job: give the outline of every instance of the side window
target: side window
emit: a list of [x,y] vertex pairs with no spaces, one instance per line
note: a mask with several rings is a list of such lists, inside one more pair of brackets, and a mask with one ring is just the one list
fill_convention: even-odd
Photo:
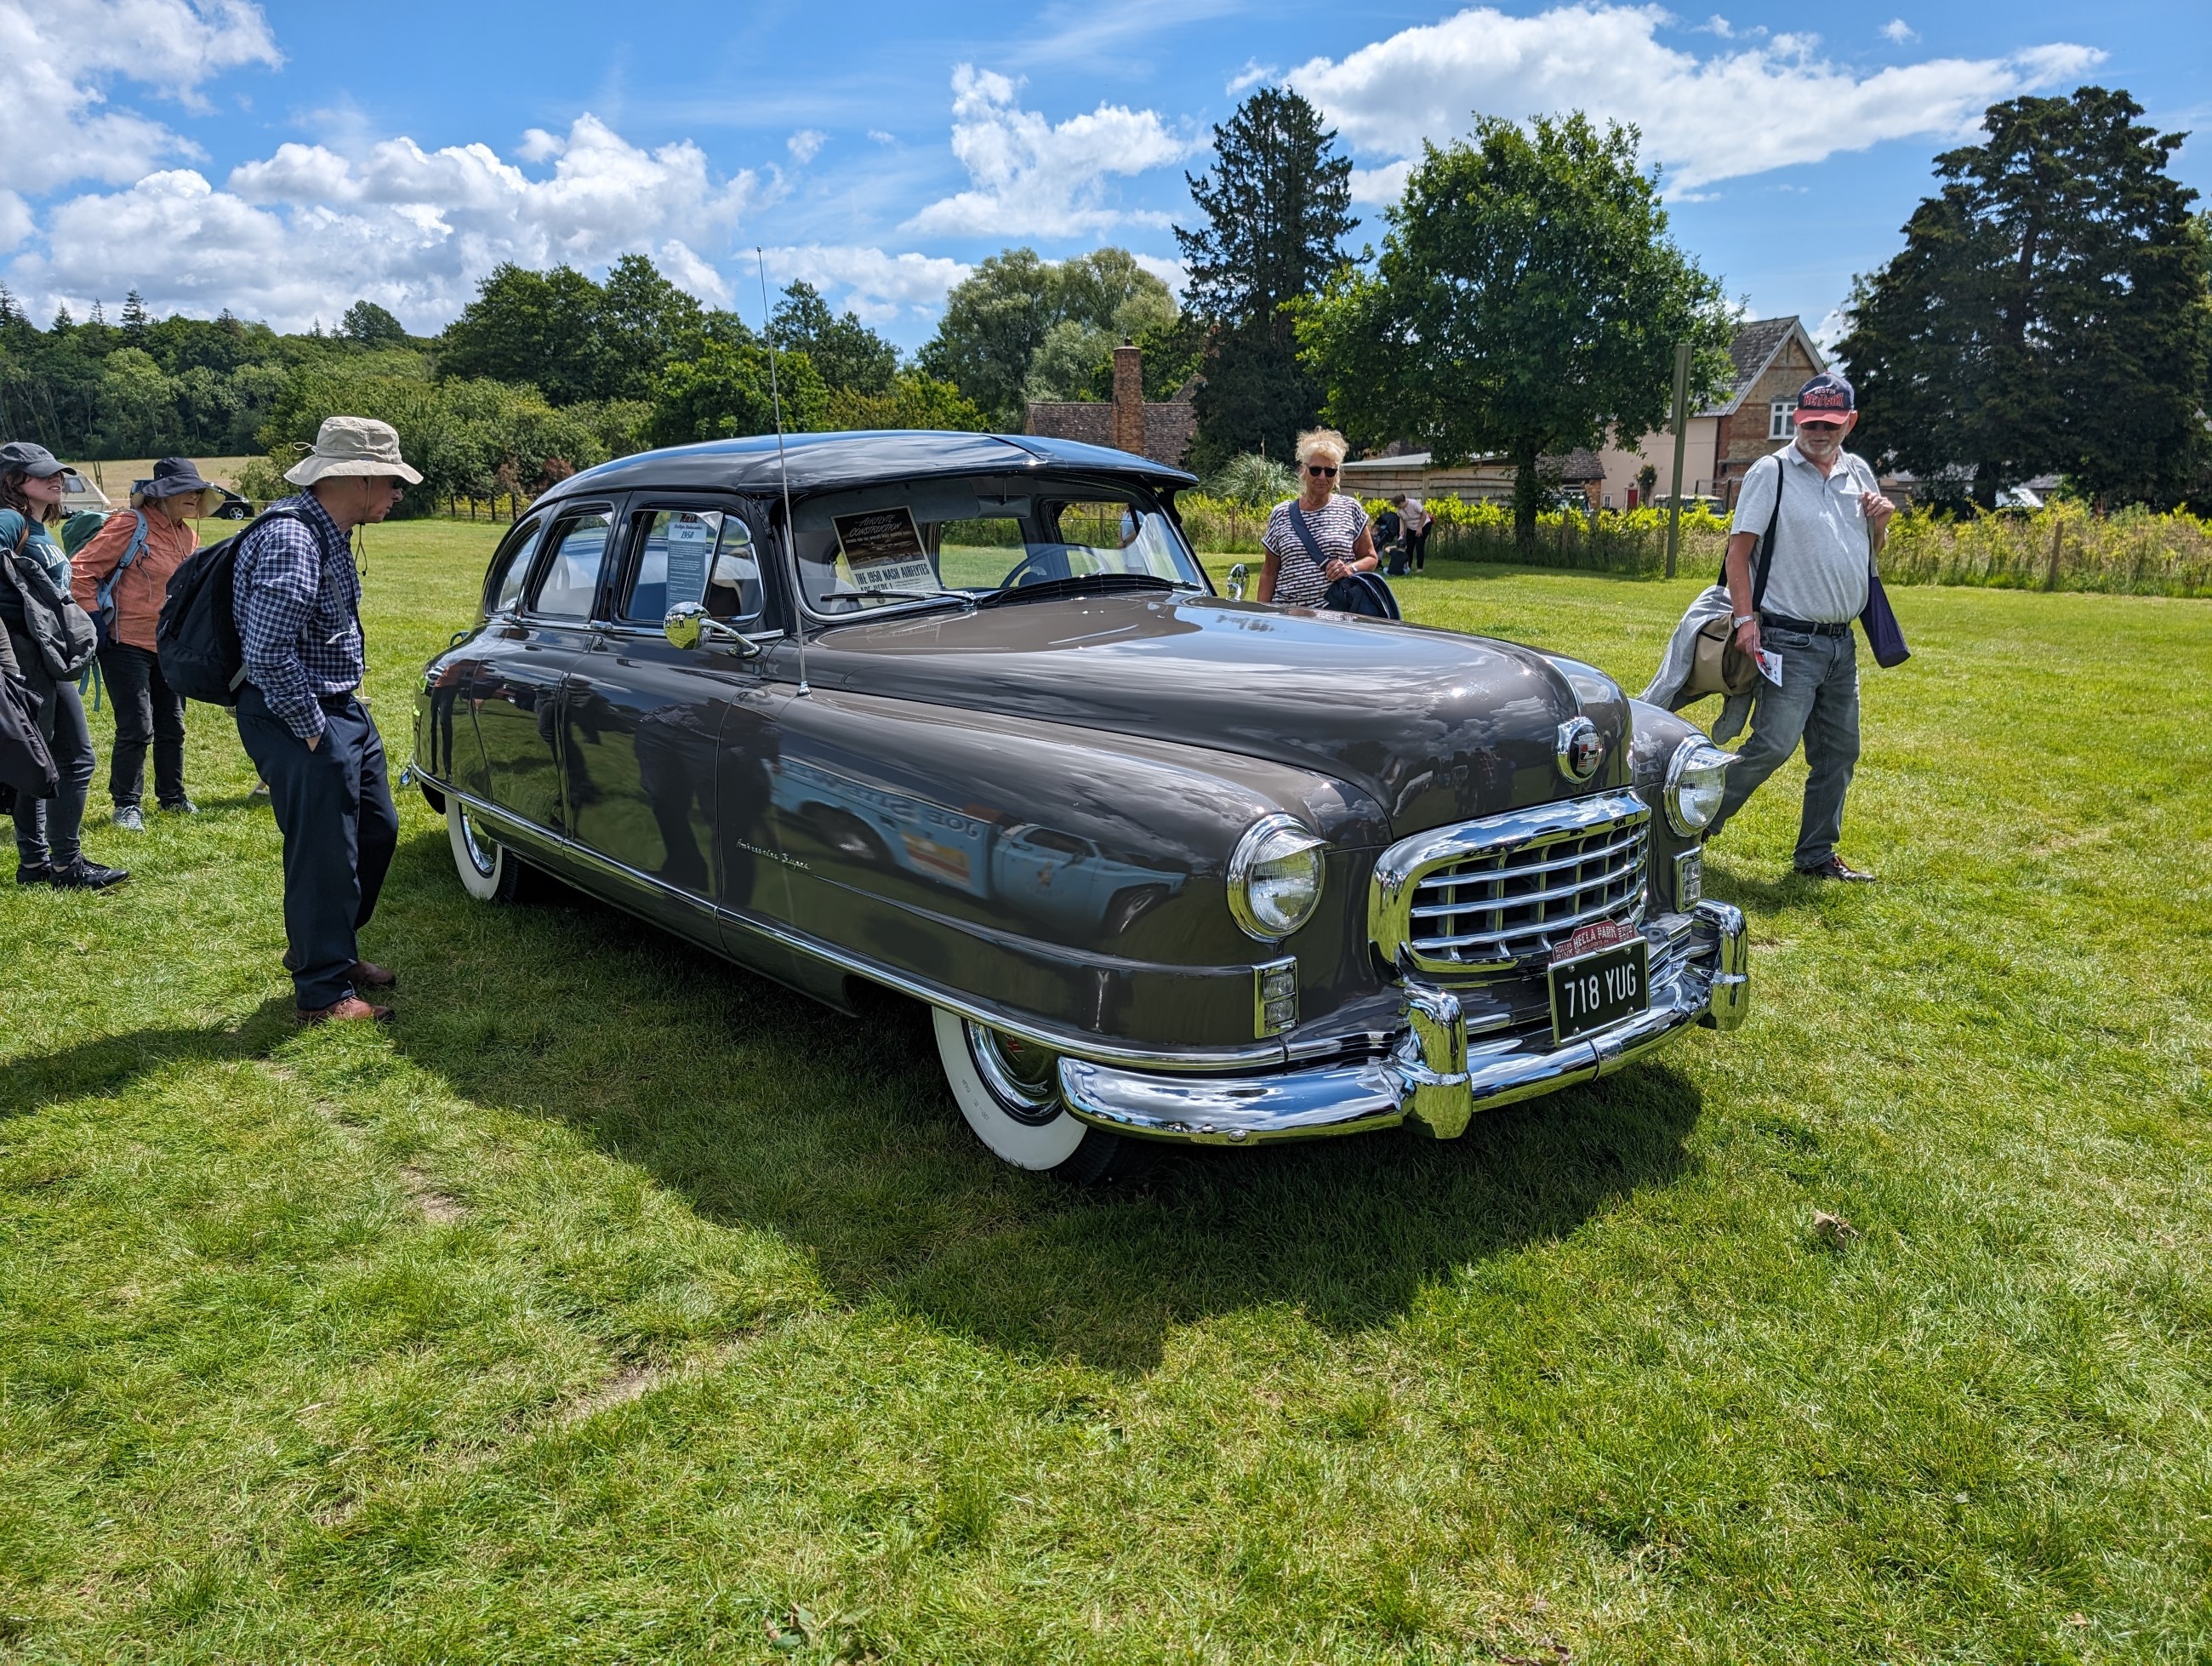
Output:
[[562,523],[555,534],[555,545],[538,584],[532,611],[540,617],[583,620],[590,617],[602,561],[608,543],[611,523],[608,514],[596,512]]
[[640,549],[621,614],[625,621],[658,624],[676,605],[703,604],[713,617],[742,625],[759,619],[763,604],[758,560],[750,530],[740,516],[720,511],[699,509],[646,511],[635,517]]
[[494,558],[489,590],[488,612],[510,612],[517,605],[547,518],[541,516],[531,520],[510,534]]

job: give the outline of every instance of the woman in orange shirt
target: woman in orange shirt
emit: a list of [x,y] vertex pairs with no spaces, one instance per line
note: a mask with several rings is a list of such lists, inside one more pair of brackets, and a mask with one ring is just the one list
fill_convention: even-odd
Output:
[[185,700],[162,678],[156,651],[155,628],[173,571],[199,544],[192,521],[204,511],[206,495],[215,490],[187,459],[168,458],[132,494],[133,512],[112,515],[72,560],[72,590],[80,605],[98,617],[100,589],[108,584],[112,622],[99,652],[103,679],[113,705],[117,729],[109,776],[115,826],[143,832],[143,765],[149,745],[154,753],[157,804],[162,811],[191,814],[197,810],[184,785]]

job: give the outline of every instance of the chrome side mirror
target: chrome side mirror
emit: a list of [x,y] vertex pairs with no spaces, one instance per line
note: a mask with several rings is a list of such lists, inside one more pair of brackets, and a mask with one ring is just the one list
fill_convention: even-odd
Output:
[[760,656],[763,648],[739,631],[709,614],[701,604],[681,604],[670,609],[664,619],[664,635],[672,646],[686,651],[703,647],[725,649],[747,660]]
[[1240,562],[1231,568],[1227,575],[1228,593],[1231,599],[1242,600],[1244,597],[1249,575],[1249,564]]

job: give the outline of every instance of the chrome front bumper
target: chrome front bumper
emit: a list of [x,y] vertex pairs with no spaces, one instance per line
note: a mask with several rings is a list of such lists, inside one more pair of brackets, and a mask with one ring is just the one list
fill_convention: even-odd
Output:
[[1059,1067],[1064,1098],[1073,1115],[1095,1126],[1133,1135],[1205,1144],[1235,1144],[1370,1131],[1407,1124],[1441,1139],[1461,1134],[1474,1110],[1536,1096],[1611,1073],[1695,1022],[1727,1031],[1741,1024],[1748,1005],[1747,952],[1743,916],[1733,905],[1705,901],[1690,915],[1650,924],[1654,981],[1650,1009],[1632,1020],[1548,1051],[1525,1037],[1468,1041],[1459,999],[1448,989],[1417,982],[1406,988],[1406,1027],[1391,1052],[1363,1061],[1240,1077],[1146,1073],[1063,1057]]

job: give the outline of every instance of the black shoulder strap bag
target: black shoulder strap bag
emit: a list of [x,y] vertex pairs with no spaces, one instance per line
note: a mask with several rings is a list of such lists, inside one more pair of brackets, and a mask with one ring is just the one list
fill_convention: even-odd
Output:
[[[1376,572],[1356,571],[1332,581],[1321,605],[1325,609],[1361,616],[1396,620],[1402,617],[1388,583]],[[1291,526],[1316,569],[1325,571],[1328,559],[1319,547],[1299,504],[1294,500],[1288,505]]]

